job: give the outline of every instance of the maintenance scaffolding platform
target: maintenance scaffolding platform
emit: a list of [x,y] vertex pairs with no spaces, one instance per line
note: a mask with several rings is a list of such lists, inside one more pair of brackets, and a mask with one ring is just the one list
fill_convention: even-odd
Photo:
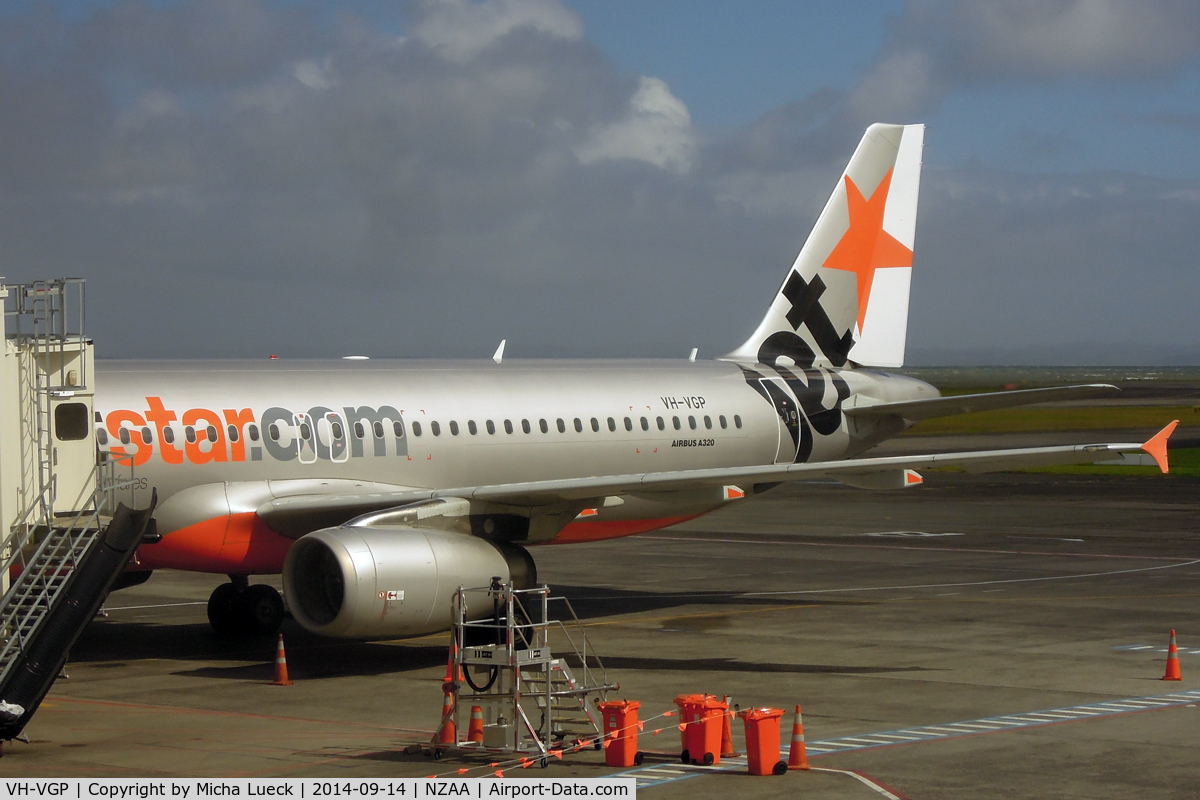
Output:
[[[609,682],[602,662],[595,653],[568,599],[552,595],[548,586],[519,590],[496,579],[489,587],[459,588],[454,601],[455,618],[446,685],[447,701],[442,720],[431,745],[436,759],[451,750],[524,755],[540,761],[542,767],[565,746],[602,748],[602,718],[596,704],[620,686]],[[462,727],[464,708],[468,714],[474,706],[481,710],[482,731]],[[553,630],[563,654],[556,656],[550,643]],[[551,610],[561,607],[565,613],[563,619],[551,619]],[[483,613],[470,607],[471,602],[488,604]]]
[[84,281],[78,278],[0,286],[4,309],[4,335],[0,347],[0,536],[0,741],[18,738],[58,676],[77,637],[94,616],[140,542],[153,512],[153,495],[146,510],[134,511],[116,502],[117,492],[132,498],[132,465],[98,455],[92,400],[94,391],[93,345],[84,333]]

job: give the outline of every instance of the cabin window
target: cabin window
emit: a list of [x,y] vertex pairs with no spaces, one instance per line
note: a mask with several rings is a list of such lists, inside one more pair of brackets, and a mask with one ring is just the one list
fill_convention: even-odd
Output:
[[228,427],[228,437],[231,442],[237,442],[239,438],[238,430],[236,426],[231,423]]
[[681,430],[681,420],[677,415],[672,417],[673,426],[675,430]]
[[97,429],[96,435],[98,443],[103,446],[108,444],[108,435],[104,429]]
[[566,426],[565,422],[562,418],[558,418],[556,421],[557,428],[560,433],[566,433]]
[[628,431],[633,431],[633,423],[630,417],[625,417],[624,420],[625,429]]
[[[300,438],[307,441],[311,436],[311,429],[308,423],[300,423]],[[215,429],[210,427],[210,440],[215,441]]]
[[[331,429],[332,435],[335,440],[339,440],[343,439],[344,430],[340,422],[335,421],[331,423]],[[236,441],[236,435],[230,437],[234,441]]]
[[[273,423],[268,426],[268,434],[272,440],[278,442],[280,439],[280,432],[277,424]],[[194,433],[190,427],[185,428],[185,435],[189,442],[194,442]]]
[[486,428],[489,435],[494,435],[496,431],[495,426],[492,420],[486,420]]
[[[383,439],[384,435],[384,430],[383,425],[381,421],[377,421],[373,423],[373,431],[375,438]],[[304,438],[308,438],[306,435]]]
[[365,431],[364,427],[361,422],[355,422],[353,426],[354,434],[356,438],[361,439],[365,438]]
[[122,427],[119,431],[119,436],[121,443],[126,445],[130,444],[131,438],[128,429]]
[[599,422],[597,418],[591,418],[590,423],[591,421],[591,427],[594,432],[599,432],[600,428]]
[[471,435],[477,435],[478,431],[477,425],[474,420],[468,420],[468,430]]
[[[250,440],[254,442],[259,441],[259,430],[256,424],[250,424],[247,429],[247,433]],[[173,441],[173,433],[169,427],[164,429],[164,437],[169,441]]]
[[719,415],[718,419],[721,429],[727,429],[727,418],[723,415]]
[[511,421],[506,419],[504,423],[505,432],[511,435],[514,431],[514,429]]
[[531,431],[531,427],[529,422],[527,419],[523,419],[521,422],[522,429],[525,434],[529,434]]
[[734,423],[736,428],[741,429],[742,427],[742,420],[740,415],[734,415]]
[[656,419],[657,426],[660,431],[665,430],[665,422],[663,417],[659,416]]
[[614,418],[610,417],[607,420],[608,428],[611,432],[615,432],[617,427]]
[[451,434],[455,436],[459,435],[459,426],[457,422],[452,420],[449,424]]
[[[196,433],[194,427],[190,426],[185,426],[185,437],[188,443],[192,444],[196,443]],[[277,430],[274,425],[272,425],[274,436],[273,436],[277,441],[279,437]]]
[[689,415],[688,420],[690,429],[695,430],[697,427],[697,421],[695,416]]
[[574,427],[577,432],[582,432],[583,430],[582,420],[579,418],[574,418]]
[[544,434],[548,433],[549,429],[547,421],[544,419],[539,419],[539,427],[542,433]]
[[[163,427],[162,432],[162,440],[168,444],[173,444],[175,439],[174,431],[172,427],[168,425]],[[252,425],[252,438],[257,440],[257,430]]]
[[54,416],[55,437],[61,441],[76,441],[86,439],[89,429],[89,424],[86,404],[77,402],[59,404],[55,409]]
[[149,427],[144,427],[141,429],[141,433],[142,441],[146,444],[151,444],[153,440],[152,432]]
[[440,424],[436,421],[430,422],[430,427],[431,433],[435,436],[440,436],[441,429],[440,428]]
[[705,414],[704,418],[705,429],[712,429],[713,426],[711,417]]
[[422,435],[422,425],[418,422],[414,421],[412,424],[412,431],[414,436],[419,437]]
[[403,425],[402,421],[397,420],[393,422],[393,430],[396,438],[403,438],[404,434]]
[[100,411],[94,412],[95,422],[99,423],[103,423],[103,417]]
[[643,416],[640,419],[641,430],[645,431],[649,431],[649,422],[647,418]]

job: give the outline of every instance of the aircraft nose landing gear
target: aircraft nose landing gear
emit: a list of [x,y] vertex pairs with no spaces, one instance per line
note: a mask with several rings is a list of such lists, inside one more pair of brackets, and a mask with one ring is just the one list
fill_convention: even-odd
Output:
[[229,583],[222,584],[213,591],[208,602],[207,611],[210,624],[217,633],[226,636],[254,636],[273,635],[278,631],[285,613],[283,601],[278,591],[268,585],[263,584],[249,585],[247,576],[231,575]]

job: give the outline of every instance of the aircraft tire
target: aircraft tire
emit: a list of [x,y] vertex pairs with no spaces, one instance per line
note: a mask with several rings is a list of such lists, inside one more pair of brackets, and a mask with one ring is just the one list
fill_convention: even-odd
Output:
[[238,593],[235,586],[231,583],[223,583],[214,589],[209,599],[207,607],[207,613],[210,624],[216,633],[223,636],[230,636],[239,633],[238,621],[234,606],[238,598]]
[[237,597],[234,603],[234,614],[244,634],[252,636],[260,636],[273,635],[278,632],[285,614],[284,604],[279,592],[269,585],[257,584],[249,587]]

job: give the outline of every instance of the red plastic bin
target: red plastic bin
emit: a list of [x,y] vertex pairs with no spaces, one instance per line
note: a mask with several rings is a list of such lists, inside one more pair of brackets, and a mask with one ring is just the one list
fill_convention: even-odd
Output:
[[642,764],[642,754],[637,750],[639,701],[620,700],[622,701],[608,701],[598,704],[603,718],[605,741],[608,745],[605,749],[605,764],[614,767],[628,767]]
[[702,694],[685,694],[674,697],[674,702],[679,710],[681,729],[681,750],[685,752],[688,748],[688,732],[694,719],[693,715],[698,704],[702,703],[706,695]]
[[786,761],[781,760],[780,731],[780,719],[784,713],[782,709],[768,708],[744,709],[737,714],[745,724],[745,735],[749,773],[753,775],[782,775],[788,771],[788,765]]
[[683,761],[707,766],[720,763],[722,724],[728,706],[722,700],[710,695],[699,695],[697,700],[687,703],[685,711],[692,721],[685,729],[686,739],[686,747],[680,756]]

